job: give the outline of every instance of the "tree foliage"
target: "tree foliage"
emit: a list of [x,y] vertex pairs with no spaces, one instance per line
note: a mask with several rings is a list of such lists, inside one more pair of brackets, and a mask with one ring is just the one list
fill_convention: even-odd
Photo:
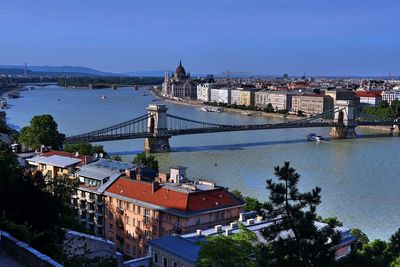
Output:
[[143,152],[138,154],[135,157],[132,161],[132,163],[136,164],[140,164],[145,166],[156,171],[159,171],[159,162],[155,158],[153,155],[147,155],[147,154]]
[[102,145],[93,145],[88,142],[87,142],[82,141],[77,143],[71,144],[65,144],[64,147],[64,151],[71,153],[73,153],[77,152],[81,155],[92,155],[96,153],[98,154],[102,153],[105,157],[107,154]]
[[9,149],[2,147],[0,151],[0,228],[4,229],[32,246],[42,252],[57,260],[62,256],[62,250],[60,244],[63,237],[62,227],[83,231],[83,229],[75,219],[76,215],[74,211],[65,202],[71,198],[70,189],[66,190],[66,185],[61,181],[54,183],[45,183],[43,178],[39,173],[31,174],[29,171],[24,173],[19,167],[16,157]]
[[369,114],[378,117],[382,119],[395,119],[399,117],[400,117],[400,100],[395,100],[389,105],[387,101],[382,101],[378,107],[366,107],[363,109],[363,113]]
[[207,237],[206,242],[200,243],[200,251],[199,260],[196,266],[203,267],[212,267],[216,266],[221,267],[236,267],[234,266],[243,267],[254,267],[258,266],[259,247],[253,243],[257,240],[256,234],[248,230],[240,224],[240,232],[236,234],[227,236],[221,235]]
[[57,124],[51,115],[44,115],[34,116],[30,122],[30,125],[22,128],[19,137],[19,142],[32,149],[38,149],[41,145],[50,146],[54,149],[60,149],[65,138],[65,135],[58,132]]
[[263,229],[263,234],[268,242],[264,249],[263,261],[266,266],[332,266],[335,262],[335,247],[338,243],[340,238],[331,227],[328,226],[317,230],[314,223],[316,219],[316,208],[320,203],[320,195],[321,189],[317,186],[310,192],[300,193],[297,186],[299,181],[300,175],[290,166],[289,162],[285,162],[282,167],[278,166],[275,167],[275,174],[279,182],[275,183],[272,179],[267,180],[267,189],[269,192],[269,200],[265,206],[266,211],[265,217],[269,219],[277,219],[276,223],[267,228]]
[[257,211],[259,214],[264,205],[259,201],[255,198],[250,197],[246,196],[243,196],[241,192],[237,190],[232,190],[231,193],[240,199],[245,202],[245,206],[243,207],[243,211],[247,212],[250,211]]

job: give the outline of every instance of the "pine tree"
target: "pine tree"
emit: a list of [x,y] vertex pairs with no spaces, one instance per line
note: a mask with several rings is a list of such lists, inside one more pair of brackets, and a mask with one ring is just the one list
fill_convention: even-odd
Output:
[[316,219],[316,207],[321,203],[320,196],[321,188],[315,187],[311,192],[301,193],[298,189],[298,184],[300,176],[295,169],[291,167],[289,162],[285,162],[282,167],[275,167],[275,174],[279,182],[275,183],[272,179],[267,180],[267,189],[269,192],[269,201],[266,202],[264,216],[268,219],[275,220],[271,227],[263,229],[263,234],[268,242],[264,247],[262,253],[264,266],[293,266],[300,267],[305,266],[309,267],[316,266],[332,266],[335,262],[335,247],[339,242],[340,238],[331,227],[327,226],[321,229],[317,229],[314,223]]

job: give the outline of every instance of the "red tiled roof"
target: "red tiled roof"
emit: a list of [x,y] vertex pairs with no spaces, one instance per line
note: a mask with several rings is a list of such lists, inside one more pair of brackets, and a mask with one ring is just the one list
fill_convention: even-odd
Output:
[[63,151],[51,150],[47,152],[45,152],[40,156],[49,157],[55,155],[72,158],[80,159],[81,161],[82,162],[77,165],[79,166],[89,163],[90,157],[84,155],[76,156],[72,153],[67,152]]
[[383,91],[357,91],[355,92],[356,96],[361,97],[380,97],[382,92]]
[[152,193],[152,184],[120,177],[105,191],[107,192],[156,205],[185,212],[189,212],[213,209],[218,209],[224,207],[240,205],[243,203],[226,190],[223,188],[219,187],[214,190],[191,192],[182,192],[169,189],[162,185],[159,189]]

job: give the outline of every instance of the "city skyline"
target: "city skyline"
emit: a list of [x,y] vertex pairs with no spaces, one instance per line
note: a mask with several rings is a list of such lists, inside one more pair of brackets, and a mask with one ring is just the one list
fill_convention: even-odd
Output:
[[392,0],[376,1],[345,1],[285,0],[265,2],[256,0],[249,3],[241,0],[229,1],[192,1],[183,3],[179,1],[153,1],[149,3],[122,3],[114,4],[108,1],[64,1],[55,5],[53,1],[45,0],[37,1],[33,7],[27,0],[7,1],[0,9],[0,28],[6,37],[0,45],[1,65],[23,65],[25,61],[30,65],[65,65],[89,67],[109,72],[149,71],[173,69],[181,58],[188,72],[205,74],[210,73],[219,74],[226,70],[250,73],[254,75],[281,75],[286,72],[291,75],[330,76],[383,76],[399,74],[400,58],[397,48],[400,44],[400,37],[395,34],[400,24],[396,17],[396,10],[400,7],[400,3]]

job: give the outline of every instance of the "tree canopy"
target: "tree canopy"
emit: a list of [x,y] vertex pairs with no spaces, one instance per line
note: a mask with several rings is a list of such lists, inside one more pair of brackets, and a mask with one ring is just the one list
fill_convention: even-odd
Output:
[[19,142],[32,149],[38,149],[41,145],[50,146],[54,149],[60,149],[65,138],[64,134],[58,132],[58,127],[56,123],[51,115],[45,114],[47,115],[41,115],[35,116],[30,120],[30,125],[22,128],[19,137]]
[[200,243],[200,251],[199,260],[196,266],[203,267],[211,267],[215,266],[224,267],[254,267],[259,266],[258,261],[259,251],[259,247],[254,245],[254,243],[257,239],[256,234],[248,230],[239,223],[240,232],[236,234],[227,236],[221,235],[207,237],[206,242]]
[[64,147],[64,151],[71,153],[73,153],[77,152],[81,155],[92,155],[96,153],[98,154],[102,153],[105,157],[107,154],[102,145],[93,145],[88,142],[87,142],[82,141],[77,143],[71,144],[65,144]]
[[136,164],[140,164],[145,166],[156,171],[159,171],[159,162],[155,158],[153,155],[147,155],[147,154],[143,152],[138,154],[135,157],[132,161],[132,163]]
[[[300,176],[295,169],[291,167],[289,162],[285,162],[283,166],[275,166],[275,175],[279,182],[275,183],[272,179],[267,180],[267,189],[269,192],[268,201],[265,206],[265,217],[268,219],[277,219],[276,223],[262,230],[263,234],[268,243],[264,248],[263,264],[269,266],[305,266],[309,267],[314,266],[333,266],[335,262],[335,247],[339,242],[340,238],[331,227],[327,226],[321,229],[317,229],[314,223],[316,219],[316,208],[320,203],[320,196],[321,188],[315,187],[311,192],[301,193],[298,189],[298,184]],[[282,233],[287,233],[288,236],[282,237]]]

